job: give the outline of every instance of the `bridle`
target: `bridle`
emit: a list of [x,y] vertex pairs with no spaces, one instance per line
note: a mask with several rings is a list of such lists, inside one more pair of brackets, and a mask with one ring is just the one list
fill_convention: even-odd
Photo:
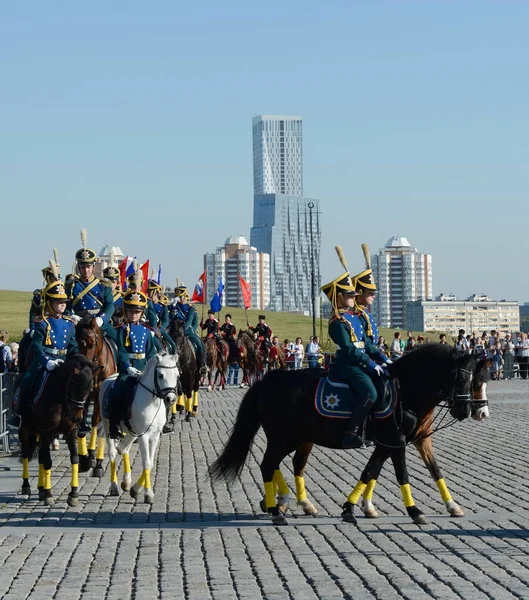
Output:
[[170,387],[160,388],[157,375],[161,369],[177,369],[178,365],[176,364],[172,366],[164,366],[158,364],[154,369],[154,389],[152,390],[141,381],[141,377],[138,381],[138,384],[146,390],[152,395],[159,398],[164,401],[167,396],[171,393],[177,394],[177,387]]

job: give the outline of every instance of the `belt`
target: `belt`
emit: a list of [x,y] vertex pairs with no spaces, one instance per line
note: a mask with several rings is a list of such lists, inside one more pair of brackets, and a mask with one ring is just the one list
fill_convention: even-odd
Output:
[[353,342],[353,345],[358,348],[363,349],[364,349],[365,345],[364,341],[357,341]]
[[46,348],[45,351],[47,354],[58,355],[62,356],[67,354],[67,349],[66,349]]
[[145,358],[146,354],[144,353],[129,353],[128,356],[129,359],[135,359],[140,360]]

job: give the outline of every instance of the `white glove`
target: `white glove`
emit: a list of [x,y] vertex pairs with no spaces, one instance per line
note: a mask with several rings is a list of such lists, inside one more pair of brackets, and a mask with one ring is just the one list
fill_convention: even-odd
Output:
[[58,365],[56,366],[61,366],[64,362],[64,360],[62,359],[55,359],[55,361],[54,362]]
[[95,316],[95,321],[98,326],[99,327],[101,328],[104,323],[102,317],[97,316],[96,318]]
[[132,367],[128,367],[127,372],[129,376],[137,378],[141,375],[141,371],[131,366]]
[[49,360],[46,365],[46,369],[51,372],[52,371],[59,366],[62,364],[55,360]]
[[78,315],[73,314],[69,316],[75,323],[76,324],[77,324],[83,319]]
[[392,360],[388,358],[385,363],[386,365],[391,364],[393,364],[393,361]]
[[381,376],[383,375],[387,377],[388,375],[388,371],[381,365],[376,365],[374,372]]

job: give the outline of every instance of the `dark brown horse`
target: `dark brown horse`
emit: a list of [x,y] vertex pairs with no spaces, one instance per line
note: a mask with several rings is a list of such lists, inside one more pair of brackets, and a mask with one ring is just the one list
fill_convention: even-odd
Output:
[[228,367],[229,349],[228,343],[223,340],[216,340],[212,337],[207,336],[204,341],[206,353],[206,363],[208,370],[208,392],[215,388],[218,379],[218,384],[221,390],[225,389],[226,383],[226,372]]
[[102,477],[103,471],[102,465],[105,447],[105,437],[97,438],[97,426],[101,420],[99,401],[99,392],[102,382],[117,371],[117,366],[114,354],[107,339],[105,338],[94,317],[88,317],[76,325],[76,337],[79,348],[79,352],[83,355],[93,364],[101,367],[95,376],[93,389],[86,403],[85,414],[87,414],[91,401],[93,406],[92,419],[91,423],[92,427],[88,448],[86,444],[86,435],[78,438],[79,452],[79,469],[81,473],[93,468],[93,477]]
[[[194,346],[190,339],[184,334],[184,323],[177,319],[170,320],[170,335],[174,342],[176,347],[176,351],[179,357],[179,363],[181,371],[179,380],[182,393],[179,392],[177,403],[173,408],[171,418],[171,424],[174,426],[176,410],[185,410],[187,422],[192,417],[196,416],[198,408],[198,398],[200,379],[199,367]],[[164,432],[170,431],[165,427]]]
[[252,335],[245,330],[240,330],[237,338],[238,352],[238,363],[243,372],[242,384],[251,385],[257,372],[257,362],[255,342]]
[[43,388],[36,402],[22,407],[21,412],[22,421],[19,430],[19,438],[21,446],[21,460],[23,464],[23,476],[22,494],[31,495],[29,480],[29,463],[38,445],[39,475],[39,500],[43,500],[47,506],[54,502],[51,490],[51,477],[52,461],[50,451],[50,445],[54,437],[63,433],[70,452],[70,460],[72,469],[71,490],[68,496],[68,504],[75,507],[78,502],[78,467],[79,460],[76,442],[77,424],[82,420],[85,403],[92,389],[94,378],[100,368],[94,365],[79,353],[67,357],[63,364],[50,373],[44,373],[45,380]]

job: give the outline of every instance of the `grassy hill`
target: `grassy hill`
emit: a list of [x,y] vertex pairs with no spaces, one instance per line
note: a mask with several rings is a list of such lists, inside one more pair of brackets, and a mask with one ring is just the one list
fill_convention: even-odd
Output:
[[[6,329],[10,334],[10,341],[19,340],[25,327],[28,327],[28,317],[32,293],[0,290],[0,329]],[[312,334],[312,319],[309,317],[288,313],[266,312],[267,322],[282,342],[285,338],[292,340],[300,336],[305,344],[309,339]],[[222,323],[224,319],[224,315],[229,312],[235,325],[239,329],[246,326],[246,315],[244,309],[232,307],[224,307],[220,316]],[[320,335],[320,326],[322,331],[322,341],[324,345],[327,338],[327,323],[325,319],[321,325],[318,318],[316,330],[317,335]],[[259,310],[248,310],[248,318],[251,325],[255,325],[258,320]],[[380,333],[384,336],[389,344],[393,337],[394,330],[381,329]],[[209,306],[197,305],[197,311],[200,318],[203,314],[206,319]],[[432,340],[438,340],[438,334],[422,334],[431,336]]]

